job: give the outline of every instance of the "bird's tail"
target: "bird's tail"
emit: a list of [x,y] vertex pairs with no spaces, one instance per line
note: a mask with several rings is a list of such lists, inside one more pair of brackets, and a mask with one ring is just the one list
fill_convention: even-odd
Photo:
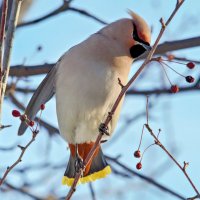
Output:
[[[111,173],[111,169],[109,165],[107,163],[104,156],[100,146],[99,146],[96,151],[93,157],[86,167],[81,178],[80,178],[78,183],[85,183],[94,181],[98,179],[103,178],[107,175]],[[65,185],[71,186],[73,183],[75,175],[75,166],[76,156],[75,149],[75,145],[70,144],[69,146],[71,153],[66,171],[62,180],[62,184]],[[94,144],[93,142],[89,143],[86,143],[78,144],[78,152],[80,157],[84,160],[87,156],[91,149]]]

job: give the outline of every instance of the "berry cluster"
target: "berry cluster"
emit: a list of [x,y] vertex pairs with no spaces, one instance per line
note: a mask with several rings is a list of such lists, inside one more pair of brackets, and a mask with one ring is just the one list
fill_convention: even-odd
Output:
[[[140,149],[142,142],[143,135],[144,131],[145,124],[144,123],[141,136],[139,145],[138,149],[134,152],[134,157],[136,158],[140,158],[140,160],[136,165],[136,169],[138,170],[142,169],[142,160],[145,153],[149,148],[156,144],[156,140],[155,143],[151,144],[145,148],[145,149],[141,155]],[[161,131],[161,130],[160,128],[157,135],[157,140],[159,136],[159,135]]]
[[161,65],[169,82],[171,85],[171,89],[170,89],[172,93],[176,93],[179,92],[179,88],[178,85],[174,84],[173,85],[169,78],[165,69],[165,67],[167,67],[179,75],[185,78],[185,81],[189,83],[193,83],[195,80],[191,75],[185,76],[181,74],[168,65],[165,61],[169,62],[173,62],[179,64],[185,65],[188,69],[193,69],[195,68],[195,64],[193,62],[183,63],[175,61],[172,60],[175,58],[174,55],[171,54],[166,57],[169,59],[165,60],[161,58],[163,57],[160,57],[156,59]]
[[[29,119],[28,118],[26,114],[22,114],[17,110],[13,110],[12,113],[13,117],[19,117],[19,119],[23,122],[25,122],[28,126],[33,127],[35,124],[35,122]],[[41,104],[40,109],[42,112],[45,108],[45,104]]]
[[[139,158],[141,157],[141,153],[140,150],[136,150],[134,153],[134,157]],[[139,171],[142,167],[142,164],[141,161],[136,164],[136,167]]]
[[136,164],[136,169],[140,170],[142,167],[142,162],[141,164],[143,154],[141,157],[141,155],[140,149],[141,145],[144,131],[144,126],[145,128],[144,124],[143,127],[141,135],[139,144],[138,148],[134,153],[134,157],[137,158],[142,158],[139,160],[141,161]]

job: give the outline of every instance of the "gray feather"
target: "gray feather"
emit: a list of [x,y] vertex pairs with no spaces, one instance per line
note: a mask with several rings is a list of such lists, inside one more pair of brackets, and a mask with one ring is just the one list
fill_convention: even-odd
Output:
[[[30,120],[33,120],[35,117],[40,108],[41,104],[44,104],[52,98],[55,93],[55,78],[57,69],[57,65],[55,65],[46,76],[37,89],[33,95],[25,111],[25,113]],[[18,131],[18,135],[23,135],[27,128],[27,126],[23,121],[20,126]]]

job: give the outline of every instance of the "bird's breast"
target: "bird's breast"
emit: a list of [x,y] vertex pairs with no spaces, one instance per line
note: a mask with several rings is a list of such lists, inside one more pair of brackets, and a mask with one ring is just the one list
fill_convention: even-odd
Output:
[[[121,89],[118,83],[118,79],[119,75],[112,66],[108,66],[108,64],[102,63],[90,62],[90,64],[86,65],[79,66],[69,67],[60,66],[57,75],[56,90],[57,112],[59,125],[61,132],[65,135],[67,134],[66,138],[68,141],[75,140],[71,136],[79,135],[80,143],[82,140],[80,134],[85,134],[83,139],[87,141],[87,135],[89,140],[94,140],[98,131],[98,127],[100,123],[104,120],[107,114],[110,110]],[[90,137],[94,134],[94,138]],[[118,117],[118,112],[115,116]]]

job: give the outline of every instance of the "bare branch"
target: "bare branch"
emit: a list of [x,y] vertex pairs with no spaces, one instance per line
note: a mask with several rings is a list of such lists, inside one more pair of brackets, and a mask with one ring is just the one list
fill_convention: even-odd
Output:
[[3,103],[3,102],[6,89],[7,81],[10,69],[10,60],[12,47],[14,35],[14,33],[18,19],[19,12],[22,0],[14,0],[12,6],[11,15],[9,21],[7,34],[5,42],[5,48],[3,58],[3,70],[1,84],[2,87],[0,93],[0,125],[1,123],[2,105]]
[[104,21],[91,14],[88,12],[81,9],[73,8],[74,7],[69,7],[69,10],[77,12],[83,15],[91,18],[95,20],[104,25],[108,24],[107,23],[107,22]]
[[2,65],[3,51],[3,46],[5,34],[5,30],[7,17],[8,7],[8,0],[4,0],[3,3],[2,10],[1,23],[0,32],[1,30],[0,35],[0,90],[1,92],[2,84],[1,86],[2,81],[2,77],[3,69]]
[[188,200],[193,200],[200,199],[200,195],[196,195],[196,196],[189,198],[186,199]]
[[[131,89],[127,91],[126,95],[143,95],[141,96],[148,95],[156,95],[167,94],[171,94],[171,90],[169,89],[159,89],[147,90],[143,90],[139,91],[137,90]],[[180,93],[195,91],[199,92],[200,88],[194,85],[195,86],[183,87],[179,87],[180,91],[179,89],[179,93],[176,94],[176,95]]]
[[28,192],[27,189],[23,188],[15,187],[16,186],[9,184],[11,183],[5,182],[4,181],[4,185],[8,186],[7,187],[12,189],[16,191],[24,194],[34,199],[35,200],[45,200],[42,198],[38,197],[35,195]]
[[19,149],[20,147],[21,152],[17,160],[9,167],[7,167],[7,169],[3,175],[3,176],[0,180],[0,186],[3,184],[7,176],[15,166],[19,164],[22,160],[22,158],[28,147],[34,142],[36,137],[38,133],[37,129],[36,131],[33,131],[32,138],[27,144],[27,145],[23,147],[23,146],[18,145]]
[[167,52],[172,51],[184,49],[189,48],[196,47],[200,46],[200,37],[194,37],[192,38],[180,40],[175,41],[165,42],[163,44],[159,45],[156,51],[155,50],[155,54],[163,54]]
[[106,22],[93,15],[86,11],[81,9],[76,8],[69,6],[69,2],[68,1],[64,1],[63,5],[62,5],[53,11],[41,17],[37,18],[37,19],[22,23],[17,26],[17,28],[19,28],[31,25],[36,24],[52,17],[67,11],[73,11],[81,14],[92,19],[93,19],[102,24],[107,24]]
[[12,145],[14,146],[6,147],[0,147],[0,151],[10,151],[15,149],[16,147],[16,145]]
[[[156,48],[155,54],[164,54],[170,51],[172,51],[184,49],[189,48],[196,47],[200,46],[200,37],[193,37],[195,38],[191,38],[182,40],[173,41],[169,42],[165,42],[162,44],[158,45],[157,50]],[[49,64],[45,63],[46,64],[30,66],[16,65],[11,67],[9,76],[14,76],[18,77],[25,76],[30,76],[34,75],[45,74],[49,72],[51,68],[56,64],[54,63]],[[144,59],[147,55],[143,56],[142,55],[141,59]]]
[[26,76],[37,75],[44,74],[48,73],[55,64],[56,63],[50,64],[45,64],[47,63],[40,65],[28,66],[18,65],[12,66],[10,70],[10,74],[9,75],[11,76],[15,76],[19,77]]
[[95,191],[94,191],[92,183],[90,181],[89,186],[89,187],[91,194],[92,200],[96,200],[95,193]]
[[[182,167],[180,163],[179,165],[179,163],[174,157],[166,148],[160,141],[158,138],[159,135],[156,136],[151,128],[148,123],[148,114],[147,116],[147,124],[144,124],[146,128],[150,134],[154,139],[155,144],[159,146],[171,159],[179,168],[184,174],[187,179],[196,193],[198,197],[199,195],[200,197],[200,194],[193,182],[189,176],[186,171],[186,169],[189,165],[189,163],[184,161],[183,166]],[[147,112],[148,110],[148,99],[147,97],[146,110]]]
[[174,162],[184,174],[197,194],[199,196],[200,196],[199,192],[194,184],[190,178],[186,171],[186,164],[184,164],[183,168],[178,162],[170,153],[164,146],[157,137],[154,133],[153,131],[148,124],[145,124],[145,126],[149,132],[153,137],[155,139],[155,143],[163,149],[167,154]]

